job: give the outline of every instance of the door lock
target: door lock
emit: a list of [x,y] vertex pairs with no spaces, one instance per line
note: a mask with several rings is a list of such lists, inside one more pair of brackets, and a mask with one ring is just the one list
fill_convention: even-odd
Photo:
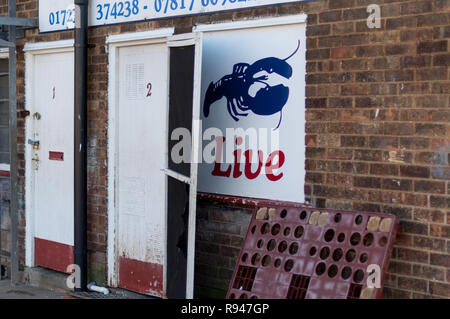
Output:
[[28,140],[28,144],[29,144],[33,146],[33,149],[38,150],[40,145],[40,141],[34,141],[30,139]]
[[41,114],[39,112],[35,112],[33,115],[33,116],[36,120],[40,120],[41,118]]

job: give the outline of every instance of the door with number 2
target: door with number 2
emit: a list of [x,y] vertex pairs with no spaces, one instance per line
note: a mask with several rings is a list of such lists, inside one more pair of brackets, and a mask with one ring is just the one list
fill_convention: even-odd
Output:
[[[177,298],[192,297],[193,281],[197,165],[189,163],[175,165],[169,157],[169,149],[172,144],[171,133],[175,128],[182,127],[192,132],[199,132],[198,122],[200,103],[200,83],[201,41],[199,36],[178,36],[153,38],[145,41],[120,42],[110,47],[110,62],[113,66],[110,79],[111,91],[114,95],[110,100],[109,155],[109,184],[114,190],[110,195],[114,204],[110,208],[111,217],[115,220],[114,233],[108,233],[115,237],[114,244],[114,271],[108,273],[112,282],[122,288],[144,294],[161,297]],[[193,138],[190,153],[197,157],[198,138]]]
[[116,168],[118,223],[119,287],[151,295],[162,295],[163,287],[164,242],[166,227],[165,217],[166,213],[166,177],[161,170],[166,164],[167,107],[168,59],[166,44],[153,44],[151,45],[140,45],[120,48],[118,54],[119,60],[117,124],[117,136],[116,153],[118,164]]

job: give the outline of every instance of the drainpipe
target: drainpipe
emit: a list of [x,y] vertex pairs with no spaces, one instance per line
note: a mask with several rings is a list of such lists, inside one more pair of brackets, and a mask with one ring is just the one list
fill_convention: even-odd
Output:
[[74,94],[75,98],[74,149],[74,254],[74,263],[79,266],[80,274],[80,287],[75,287],[75,291],[87,291],[87,49],[88,27],[88,10],[89,0],[75,0],[75,69],[74,76],[75,90]]
[[[10,151],[10,204],[11,226],[11,283],[14,285],[19,282],[19,265],[18,242],[18,226],[19,222],[18,197],[18,186],[17,137],[17,101],[16,92],[17,88],[16,77],[16,46],[9,48],[9,125]],[[12,18],[16,17],[16,0],[8,0],[8,7],[9,17]],[[9,33],[9,41],[15,44],[16,42],[16,26],[8,25]]]

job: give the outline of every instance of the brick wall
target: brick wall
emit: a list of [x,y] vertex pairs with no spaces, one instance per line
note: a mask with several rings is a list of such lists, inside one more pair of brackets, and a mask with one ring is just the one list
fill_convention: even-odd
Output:
[[[307,127],[306,196],[314,206],[394,213],[401,218],[403,231],[396,244],[385,290],[387,298],[450,297],[450,273],[449,269],[450,235],[449,205],[450,201],[449,169],[450,135],[450,82],[448,73],[450,24],[450,0],[319,0],[306,3],[128,24],[89,29],[89,43],[96,45],[89,49],[89,121],[88,126],[89,142],[88,177],[89,189],[88,234],[89,262],[92,277],[101,284],[106,276],[106,191],[107,61],[104,44],[106,35],[147,30],[170,26],[185,29],[197,24],[269,16],[285,15],[306,12],[308,16],[307,89]],[[249,220],[248,210],[199,202],[199,229],[197,249],[197,292],[222,297],[233,268],[232,260],[238,249]],[[46,41],[73,38],[71,31],[39,35],[37,30],[29,30],[26,40],[19,40],[18,57],[18,88],[19,108],[24,109],[24,65],[23,44],[27,41]],[[382,10],[381,29],[367,29],[367,4],[378,3]],[[37,18],[37,0],[18,0],[18,15]],[[24,132],[21,118],[18,141],[21,195],[24,183]],[[24,221],[22,208],[20,242],[23,257]],[[5,15],[5,0],[0,0],[0,14]],[[211,244],[213,237],[218,243]]]
[[[315,206],[392,213],[400,217],[403,231],[394,250],[385,291],[387,297],[413,298],[430,297],[450,297],[450,274],[449,270],[450,230],[449,206],[450,200],[450,170],[449,166],[450,138],[450,86],[448,70],[450,59],[448,40],[450,33],[450,1],[335,0],[329,2],[328,9],[309,16],[309,39],[307,87],[307,172],[305,192]],[[372,3],[381,4],[382,20],[380,29],[368,29],[366,23],[366,6]]]
[[200,202],[198,206],[198,210],[196,250],[196,260],[195,295],[200,298],[210,297],[217,298],[225,298],[227,290],[237,262],[245,235],[251,219],[252,210],[244,207],[238,207],[228,206],[218,203],[213,204],[206,202]]

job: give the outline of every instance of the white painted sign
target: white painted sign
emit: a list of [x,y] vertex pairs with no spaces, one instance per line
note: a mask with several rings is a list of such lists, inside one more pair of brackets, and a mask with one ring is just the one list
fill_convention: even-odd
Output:
[[[90,0],[90,7],[89,26],[97,26],[131,22],[157,19],[206,13],[271,5],[285,3],[303,2],[307,0]],[[74,0],[39,0],[39,26],[40,32],[47,32],[56,31],[74,28]]]
[[211,193],[245,197],[300,202],[304,202],[305,152],[305,70],[306,35],[304,23],[207,32],[204,33],[202,74],[202,95],[203,159],[199,167],[199,192]]

